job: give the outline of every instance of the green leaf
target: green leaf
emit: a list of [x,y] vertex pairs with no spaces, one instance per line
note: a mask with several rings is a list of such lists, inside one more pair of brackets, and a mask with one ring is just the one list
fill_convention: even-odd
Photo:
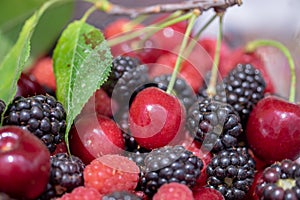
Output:
[[0,61],[4,59],[2,58],[4,58],[6,54],[12,46],[12,44],[10,40],[0,31],[0,45],[1,43],[0,48]]
[[0,98],[8,105],[12,100],[16,94],[17,82],[23,69],[25,64],[29,57],[30,53],[30,42],[32,35],[39,20],[42,15],[48,8],[50,6],[55,3],[61,0],[53,0],[47,2],[41,6],[41,8],[34,13],[25,23],[19,35],[18,39],[14,45],[5,57],[0,66],[0,78],[1,82],[0,87]]
[[67,125],[65,139],[68,146],[68,134],[74,119],[80,113],[83,106],[97,89],[105,82],[111,70],[112,56],[109,48],[101,32],[97,29],[81,20],[72,22],[63,32],[54,51],[53,59],[54,63],[54,71],[57,83],[57,90],[56,92],[58,101],[62,102],[67,114]]

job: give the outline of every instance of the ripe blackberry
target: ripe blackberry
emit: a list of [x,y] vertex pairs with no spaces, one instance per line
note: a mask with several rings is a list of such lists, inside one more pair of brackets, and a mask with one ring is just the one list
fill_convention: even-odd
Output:
[[40,200],[44,200],[56,197],[61,197],[64,193],[71,192],[75,188],[84,184],[83,175],[83,171],[85,166],[81,159],[75,156],[70,156],[66,153],[59,153],[50,157],[51,167],[50,172],[50,176],[46,191],[41,195]]
[[194,155],[193,153],[187,150],[182,146],[176,145],[178,146],[167,146],[160,148],[152,150],[146,157],[144,161],[146,166],[141,174],[140,182],[140,186],[141,190],[145,192],[148,196],[153,196],[162,185],[167,183],[176,182],[187,185],[189,188],[193,187],[196,183],[196,181],[200,175],[203,164],[202,160]]
[[233,148],[226,150],[221,151],[212,158],[211,162],[207,165],[206,172],[208,177],[207,182],[208,187],[216,189],[222,193],[226,200],[234,200],[243,199],[253,183],[255,170],[255,163],[251,156],[248,153],[246,147],[240,147],[236,148]]
[[[186,108],[187,109],[196,101],[197,97],[192,88],[188,85],[184,79],[180,78],[176,78],[175,83],[173,89],[175,93],[176,96],[181,100],[183,104]],[[153,82],[158,84],[158,87],[163,90],[166,90],[171,79],[171,75],[165,75],[167,74],[163,75],[157,76],[153,78]]]
[[105,195],[102,197],[102,200],[142,200],[141,198],[134,194],[127,191],[115,191],[115,192]]
[[140,63],[137,59],[127,56],[118,56],[113,59],[112,67],[112,71],[108,79],[102,87],[109,95],[110,96],[112,95],[114,88],[116,84],[123,75],[126,72],[137,67]]
[[[266,85],[265,81],[260,71],[250,64],[239,64],[229,72],[228,76],[223,79],[223,82],[216,86],[216,94],[212,99],[223,102],[227,102],[228,104],[232,105],[235,110],[239,113],[243,127],[244,127],[247,122],[248,117],[251,111],[257,102],[264,97],[264,92]],[[199,93],[199,97],[208,96],[205,94],[205,90],[202,89]]]
[[3,112],[4,112],[6,106],[5,102],[0,99],[0,120],[1,122],[1,117]]
[[242,126],[240,122],[240,118],[231,105],[209,99],[204,99],[206,100],[196,102],[189,110],[187,118],[187,126],[189,131],[196,141],[200,142],[205,149],[205,150],[215,152],[232,147],[238,146],[238,137],[242,132]]
[[282,161],[274,163],[274,164],[264,170],[262,177],[258,180],[256,188],[256,193],[260,199],[267,200],[271,200],[275,199],[278,200],[295,199],[300,199],[300,166],[297,162],[286,159]]
[[17,125],[23,128],[28,130],[43,141],[51,152],[54,152],[56,148],[56,145],[63,141],[63,139],[66,127],[66,114],[64,109],[61,103],[57,101],[54,97],[47,95],[38,95],[25,98],[20,96],[15,98],[8,108],[4,115],[4,125]]

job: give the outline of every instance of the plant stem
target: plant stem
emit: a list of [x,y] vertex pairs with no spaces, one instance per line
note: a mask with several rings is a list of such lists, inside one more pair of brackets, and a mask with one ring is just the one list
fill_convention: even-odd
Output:
[[216,93],[216,87],[218,74],[218,70],[220,58],[220,54],[221,44],[223,35],[223,17],[224,13],[220,13],[219,16],[219,30],[217,38],[217,42],[214,57],[213,66],[211,72],[211,76],[209,82],[209,84],[206,91],[209,97],[214,96]]
[[[109,46],[113,46],[120,43],[127,41],[139,36],[148,30],[149,32],[149,29],[143,28],[136,30],[128,34],[122,35],[118,37],[113,38],[107,41]],[[162,24],[158,23],[157,23],[150,25],[154,27],[159,26],[159,28],[164,28],[171,25],[185,20],[190,18],[192,14],[191,13],[187,13],[187,14],[181,16],[175,19],[173,19],[169,21]],[[156,28],[154,31],[157,31]],[[152,33],[153,30],[151,30]]]
[[187,49],[186,47],[185,55],[186,57],[192,52],[200,37],[202,33],[215,19],[218,15],[219,14],[216,14],[210,18],[205,24],[197,33],[193,38],[188,45]]
[[95,11],[96,11],[97,7],[95,5],[91,7],[90,7],[84,14],[81,19],[81,21],[84,21],[85,22],[90,15]]
[[200,10],[194,10],[191,15],[189,23],[187,28],[182,42],[180,48],[179,52],[174,69],[169,83],[168,86],[166,93],[170,94],[174,86],[177,75],[180,70],[180,64],[181,66],[183,52],[186,47],[188,40],[194,24],[197,18],[200,14]]
[[289,63],[290,73],[291,78],[290,81],[290,86],[289,101],[291,102],[295,102],[296,90],[296,79],[295,64],[291,54],[288,48],[281,43],[277,41],[271,40],[254,40],[256,41],[252,41],[247,44],[246,43],[245,50],[247,52],[254,52],[258,47],[265,46],[271,46],[276,48],[282,52],[287,59],[288,63]]

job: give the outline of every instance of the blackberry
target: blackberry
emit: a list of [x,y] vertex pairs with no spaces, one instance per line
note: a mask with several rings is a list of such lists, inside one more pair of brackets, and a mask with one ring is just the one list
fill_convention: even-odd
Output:
[[140,64],[139,60],[136,59],[128,56],[118,56],[113,59],[112,67],[112,71],[108,79],[102,87],[108,94],[110,97],[112,94],[116,84],[123,75],[126,72],[132,69],[134,69]]
[[[187,109],[196,101],[197,97],[192,88],[188,85],[184,79],[180,78],[176,78],[175,83],[173,89],[175,93],[176,96],[181,100],[183,104],[186,108]],[[171,79],[171,75],[161,75],[153,78],[153,82],[158,84],[158,87],[163,90],[166,90]]]
[[145,65],[140,65],[135,68],[129,70],[123,73],[123,74],[115,85],[112,97],[114,99],[120,104],[124,107],[129,105],[130,98],[131,98],[135,90],[147,83],[149,81],[148,74],[148,67]]
[[178,146],[167,146],[160,148],[152,150],[146,157],[144,161],[145,165],[145,169],[141,172],[141,176],[139,185],[141,189],[145,194],[149,196],[153,196],[157,191],[160,186],[167,183],[176,182],[187,185],[190,189],[196,184],[196,180],[199,178],[201,171],[203,167],[203,163],[201,159],[197,157],[191,152],[187,150],[182,146],[176,145]]
[[102,198],[102,200],[142,200],[141,198],[136,195],[132,193],[130,193],[127,191],[115,191],[115,192],[108,194],[104,195]]
[[[260,71],[250,64],[239,64],[229,72],[228,76],[224,78],[222,83],[218,84],[216,88],[216,94],[212,99],[223,102],[227,102],[228,104],[232,105],[235,110],[239,113],[243,127],[245,127],[250,113],[257,102],[264,97],[264,92],[266,85],[264,78],[262,76]],[[201,90],[199,96],[208,96],[205,94],[205,90]]]
[[61,103],[57,101],[54,97],[47,95],[38,95],[25,98],[21,96],[15,98],[8,108],[4,115],[4,125],[18,125],[24,129],[28,130],[43,141],[50,151],[50,152],[54,152],[56,148],[56,145],[63,141],[65,131],[66,127],[66,114],[64,109]]
[[1,121],[1,117],[4,111],[6,106],[5,102],[0,99],[0,123]]
[[300,165],[294,161],[288,159],[282,160],[284,161],[274,163],[274,164],[264,170],[261,179],[259,179],[256,188],[256,192],[259,198],[265,200],[274,200],[272,199],[281,200],[286,200],[288,199],[293,200],[300,199]]
[[75,188],[84,184],[83,175],[83,171],[85,166],[81,159],[75,156],[70,156],[66,153],[59,153],[50,157],[51,167],[50,172],[50,176],[46,191],[41,195],[40,200],[48,199],[61,196],[67,192],[71,192]]
[[205,100],[194,103],[192,107],[189,109],[187,119],[187,127],[189,131],[196,141],[200,142],[204,148],[208,151],[212,150],[213,153],[229,148],[234,147],[238,145],[238,137],[242,132],[242,126],[240,122],[240,118],[231,105],[209,99],[205,99]]
[[207,182],[208,187],[216,189],[222,193],[226,200],[236,200],[243,199],[253,183],[255,170],[255,163],[251,156],[249,155],[246,147],[239,147],[237,148],[233,148],[221,151],[214,156],[211,161],[207,166],[206,171],[208,177]]

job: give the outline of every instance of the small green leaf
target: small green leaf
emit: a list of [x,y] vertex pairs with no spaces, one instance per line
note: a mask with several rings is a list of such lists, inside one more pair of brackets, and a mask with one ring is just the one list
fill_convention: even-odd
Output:
[[47,2],[41,6],[41,8],[34,13],[25,23],[23,27],[15,44],[4,58],[4,59],[0,65],[0,78],[1,82],[0,87],[0,98],[8,105],[12,100],[16,94],[17,82],[24,67],[27,60],[28,60],[30,53],[30,42],[32,35],[39,20],[43,13],[53,4],[62,1],[60,0],[53,0]]
[[101,32],[97,29],[81,20],[72,22],[63,32],[54,51],[53,59],[54,63],[54,68],[57,84],[57,88],[56,92],[58,101],[62,102],[67,114],[67,125],[65,139],[68,146],[68,134],[74,119],[80,113],[83,106],[97,89],[105,82],[111,70],[112,56],[109,48]]
[[12,42],[5,36],[4,35],[1,31],[0,29],[0,45],[1,43],[0,48],[0,61],[3,60],[3,59],[8,51],[9,51],[12,46]]

